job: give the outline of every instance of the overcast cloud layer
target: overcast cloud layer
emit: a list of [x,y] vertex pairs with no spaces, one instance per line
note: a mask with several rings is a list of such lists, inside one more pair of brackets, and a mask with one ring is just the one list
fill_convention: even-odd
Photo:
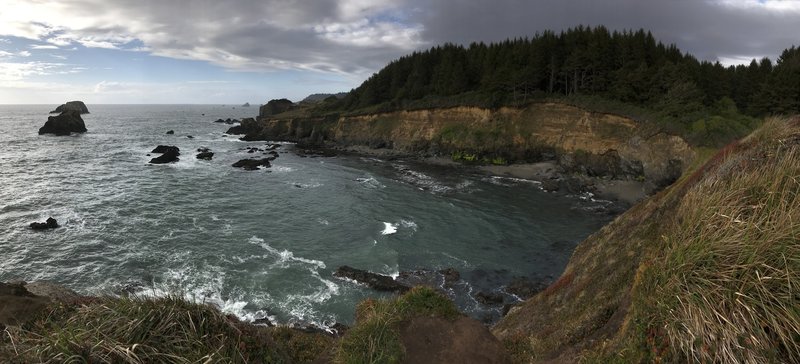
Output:
[[[215,1],[205,0],[3,0],[0,15],[0,80],[22,82],[27,76],[63,66],[66,62],[46,62],[31,59],[23,52],[102,48],[179,59],[205,61],[228,70],[265,71],[298,70],[333,74],[348,79],[352,87],[391,60],[415,50],[446,42],[498,41],[508,38],[527,36],[549,29],[558,31],[577,25],[603,25],[616,30],[646,28],[665,43],[676,43],[680,48],[706,60],[719,60],[726,64],[745,63],[751,58],[774,57],[784,48],[800,43],[800,0],[560,0],[546,1],[500,0],[316,0],[312,1],[268,0]],[[3,37],[28,39],[32,42],[26,50],[4,48]],[[81,66],[72,64],[68,72],[81,72]]]

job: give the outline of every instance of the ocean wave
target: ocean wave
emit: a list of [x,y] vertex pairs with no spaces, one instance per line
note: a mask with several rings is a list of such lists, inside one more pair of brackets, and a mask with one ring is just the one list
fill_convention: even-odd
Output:
[[393,224],[388,222],[383,222],[385,228],[381,231],[381,235],[388,235],[395,234],[397,231],[397,224]]
[[367,177],[360,177],[356,178],[357,183],[358,182],[362,185],[369,188],[383,188],[387,187],[378,181],[378,180],[371,176]]
[[263,239],[253,236],[247,241],[251,244],[257,245],[268,251],[272,257],[276,257],[279,259],[273,264],[279,266],[285,266],[293,262],[297,262],[312,265],[320,269],[327,268],[324,262],[320,260],[309,259],[300,257],[295,257],[292,251],[286,250],[279,250],[274,248],[267,243]]

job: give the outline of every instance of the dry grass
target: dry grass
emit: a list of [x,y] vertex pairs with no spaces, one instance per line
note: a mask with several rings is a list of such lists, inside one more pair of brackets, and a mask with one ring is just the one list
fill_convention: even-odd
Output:
[[657,260],[649,270],[653,285],[642,292],[654,295],[653,328],[663,327],[673,357],[696,362],[800,362],[800,141],[786,121],[774,120],[742,142],[748,145],[748,150],[726,154],[716,168],[689,190],[683,198],[670,233],[664,235],[665,249],[662,260]]
[[59,305],[55,307],[48,315],[21,327],[9,327],[3,332],[4,336],[0,341],[0,352],[9,356],[16,362],[69,363],[73,362],[110,363],[204,363],[288,362],[287,356],[280,352],[266,333],[253,326],[241,324],[225,316],[214,307],[187,302],[178,298],[141,299],[137,298],[102,298],[76,307]]

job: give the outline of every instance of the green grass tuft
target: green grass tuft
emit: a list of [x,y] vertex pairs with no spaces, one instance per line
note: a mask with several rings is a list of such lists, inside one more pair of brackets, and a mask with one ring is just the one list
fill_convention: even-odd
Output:
[[428,287],[415,287],[407,293],[394,299],[382,300],[368,299],[359,303],[356,309],[357,325],[350,329],[342,339],[335,358],[336,363],[400,363],[404,355],[404,350],[400,342],[399,327],[403,321],[420,316],[435,316],[450,319],[455,319],[461,315],[457,308],[450,300]]

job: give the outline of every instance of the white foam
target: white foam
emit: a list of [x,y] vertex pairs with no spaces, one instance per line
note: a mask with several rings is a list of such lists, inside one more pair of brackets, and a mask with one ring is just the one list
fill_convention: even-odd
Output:
[[276,256],[278,259],[274,265],[286,267],[293,262],[298,262],[315,266],[321,269],[327,268],[324,262],[319,260],[308,259],[300,257],[295,257],[291,251],[285,250],[279,251],[268,244],[262,239],[254,236],[249,239],[250,244],[258,245],[269,252],[272,256]]
[[318,219],[317,221],[321,224],[327,226],[330,224],[328,220],[324,219]]
[[416,232],[418,228],[417,224],[413,221],[411,220],[400,220],[399,224],[404,228],[408,228]]
[[387,222],[383,222],[384,226],[384,228],[382,232],[381,230],[381,235],[388,235],[395,234],[397,231],[397,226],[398,225]]

